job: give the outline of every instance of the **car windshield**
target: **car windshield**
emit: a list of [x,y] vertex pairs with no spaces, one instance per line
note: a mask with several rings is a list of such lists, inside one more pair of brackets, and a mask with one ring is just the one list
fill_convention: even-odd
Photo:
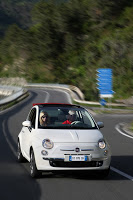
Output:
[[97,129],[97,127],[93,119],[87,111],[86,109],[80,107],[72,106],[49,106],[39,107],[38,125],[38,128],[43,129],[82,129]]

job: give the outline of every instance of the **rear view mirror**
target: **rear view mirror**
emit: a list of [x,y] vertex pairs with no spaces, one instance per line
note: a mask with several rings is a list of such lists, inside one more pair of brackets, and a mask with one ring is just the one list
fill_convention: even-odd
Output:
[[31,127],[31,121],[25,121],[21,124],[25,127]]
[[103,128],[104,127],[104,123],[102,122],[97,122],[97,124],[99,128]]

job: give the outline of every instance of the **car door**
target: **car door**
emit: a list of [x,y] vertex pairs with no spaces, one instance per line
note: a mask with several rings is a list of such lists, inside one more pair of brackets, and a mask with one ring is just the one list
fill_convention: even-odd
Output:
[[23,130],[24,140],[25,146],[24,150],[27,158],[28,156],[29,158],[29,150],[32,142],[33,134],[35,130],[36,113],[36,108],[35,108],[31,109],[31,110],[27,118],[27,120],[31,122],[31,127],[24,127]]

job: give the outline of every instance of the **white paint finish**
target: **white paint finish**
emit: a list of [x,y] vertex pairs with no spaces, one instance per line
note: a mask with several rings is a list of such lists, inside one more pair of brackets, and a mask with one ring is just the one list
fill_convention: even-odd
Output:
[[[77,129],[76,131],[71,129],[72,130],[66,129],[38,129],[35,135],[36,139],[39,138],[37,139],[43,140],[44,138],[48,138],[52,140],[54,142],[59,142],[63,143],[72,142],[80,142],[87,143],[85,142],[92,143],[98,143],[99,139],[103,138],[103,136],[99,130],[97,129],[92,130],[94,129],[86,130],[79,130]],[[78,138],[77,136],[78,134]]]

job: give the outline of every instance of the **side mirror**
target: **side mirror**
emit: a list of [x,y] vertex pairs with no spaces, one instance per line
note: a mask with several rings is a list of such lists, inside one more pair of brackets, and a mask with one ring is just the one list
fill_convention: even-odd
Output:
[[25,121],[21,124],[25,127],[31,127],[31,121]]
[[103,128],[104,127],[104,123],[102,122],[97,122],[97,124],[99,128]]

